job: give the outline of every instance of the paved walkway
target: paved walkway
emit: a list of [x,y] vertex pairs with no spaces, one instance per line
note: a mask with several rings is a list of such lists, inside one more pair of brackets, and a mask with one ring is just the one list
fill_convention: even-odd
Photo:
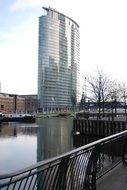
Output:
[[103,178],[98,180],[97,183],[97,190],[127,190],[127,165],[123,165],[122,163],[120,164],[110,172],[106,174]]

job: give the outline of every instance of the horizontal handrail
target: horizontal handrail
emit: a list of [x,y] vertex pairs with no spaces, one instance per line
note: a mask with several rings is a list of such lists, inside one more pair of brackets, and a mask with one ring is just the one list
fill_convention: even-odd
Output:
[[60,158],[73,154],[83,149],[87,149],[91,147],[104,142],[110,140],[114,138],[119,137],[124,134],[127,134],[127,130],[126,130],[122,132],[120,132],[120,133],[109,136],[102,139],[100,139],[94,142],[92,142],[88,144],[83,146],[70,151],[66,153],[62,154],[58,156],[56,156],[52,158],[41,161],[29,167],[27,167],[24,169],[19,170],[15,172],[12,172],[8,174],[0,175],[0,179],[4,179],[12,176],[15,175],[21,174],[30,170],[32,170],[36,169],[36,168],[46,164],[50,162],[52,162]]
[[126,141],[127,135],[127,130],[116,134],[112,135],[96,141],[88,144],[66,153],[56,157],[39,162],[38,163],[24,169],[14,172],[8,174],[0,175],[0,190],[7,188],[7,189],[11,188],[16,190],[24,188],[25,189],[37,189],[35,188],[41,189],[41,188],[46,190],[51,189],[67,189],[71,188],[79,189],[77,188],[82,187],[85,189],[86,186],[96,186],[95,181],[104,174],[115,165],[119,163],[122,159],[123,152],[122,148]]

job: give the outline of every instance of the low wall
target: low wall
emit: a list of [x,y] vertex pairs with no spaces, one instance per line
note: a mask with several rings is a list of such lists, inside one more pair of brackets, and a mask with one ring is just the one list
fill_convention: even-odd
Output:
[[101,120],[97,120],[81,119],[74,119],[73,122],[73,127],[74,133],[75,133],[79,132],[80,134],[96,136],[100,136],[104,137],[121,132],[127,129],[127,123],[124,121],[110,121],[104,120],[106,121]]

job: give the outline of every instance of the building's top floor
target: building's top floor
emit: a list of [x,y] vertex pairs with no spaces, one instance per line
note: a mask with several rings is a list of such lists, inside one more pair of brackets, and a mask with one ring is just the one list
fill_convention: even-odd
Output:
[[4,93],[0,92],[0,98],[12,98],[16,97],[21,98],[30,98],[37,99],[37,95],[36,94],[22,95],[14,94]]
[[0,93],[0,98],[13,98],[15,96],[19,96],[15,94],[4,93]]
[[41,7],[48,12],[46,13],[49,14],[51,12],[57,13],[59,15],[63,15],[61,16],[65,17],[71,21],[79,28],[79,24],[78,26],[77,22],[74,21],[74,20],[67,16],[62,13],[61,13],[54,9],[50,7],[49,8],[45,7]]

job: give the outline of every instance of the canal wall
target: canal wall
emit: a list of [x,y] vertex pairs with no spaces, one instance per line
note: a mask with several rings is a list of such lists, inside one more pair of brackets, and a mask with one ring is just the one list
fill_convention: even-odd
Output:
[[121,132],[127,129],[127,122],[125,121],[114,121],[102,120],[98,120],[82,119],[77,119],[77,118],[73,120],[73,126],[74,134],[88,135],[93,136],[104,137]]

